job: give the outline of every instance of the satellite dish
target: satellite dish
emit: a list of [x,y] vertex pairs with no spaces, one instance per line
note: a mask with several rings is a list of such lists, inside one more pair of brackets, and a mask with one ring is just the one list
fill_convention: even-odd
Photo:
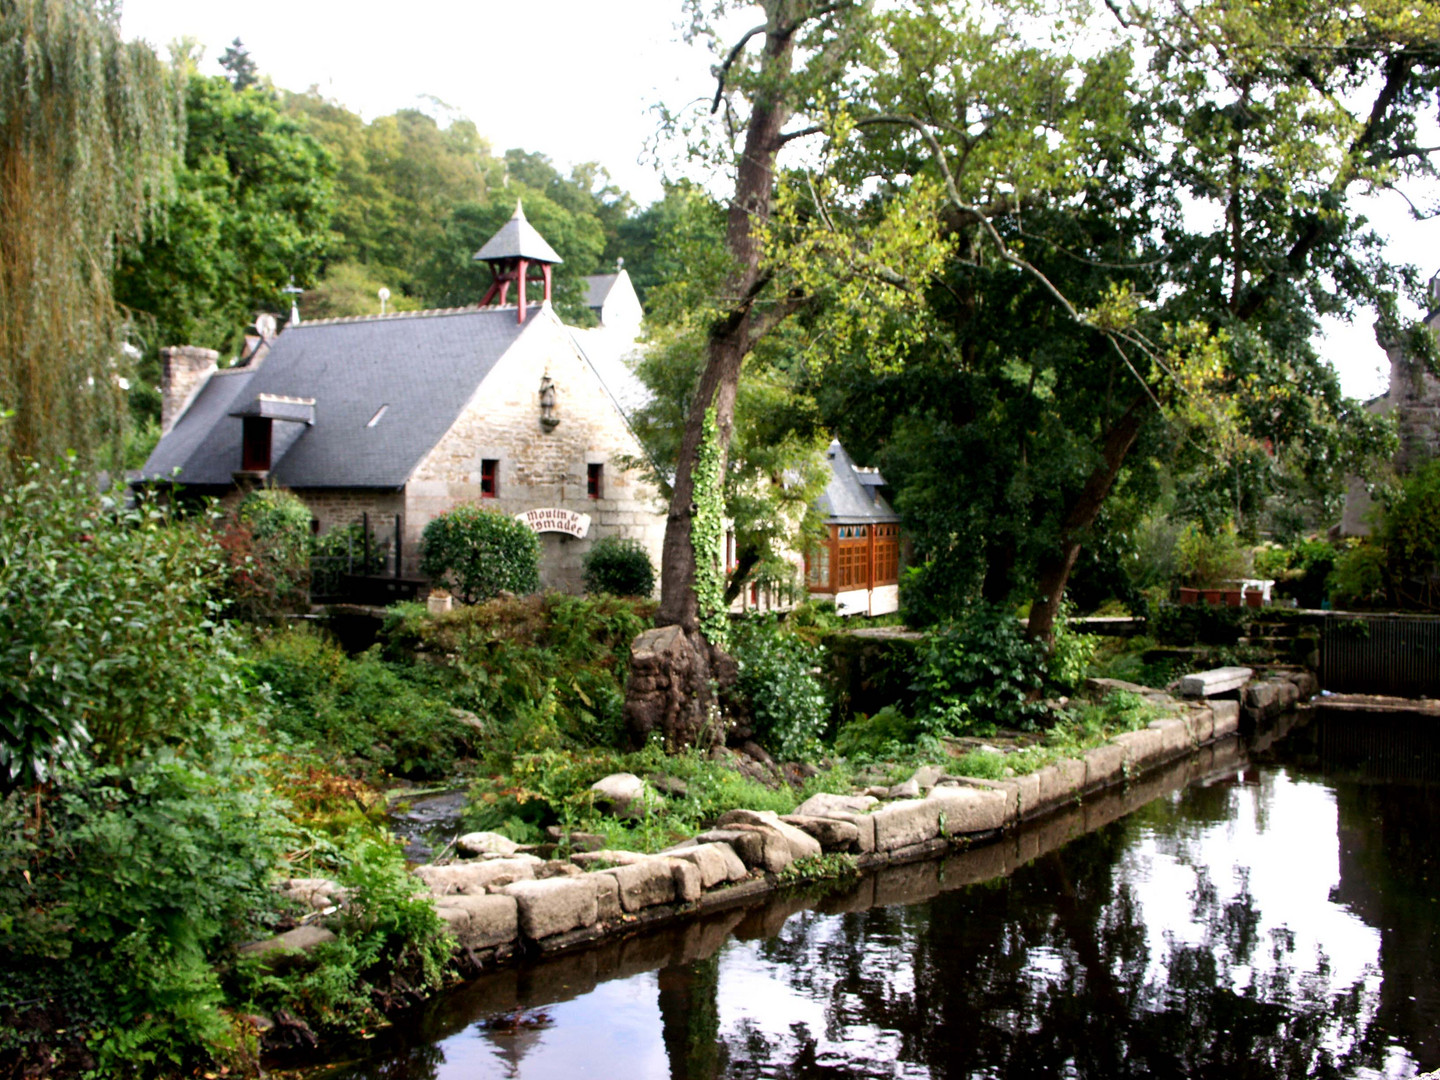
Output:
[[392,294],[387,287],[381,286],[377,294],[381,303],[381,315],[385,314],[386,304]]

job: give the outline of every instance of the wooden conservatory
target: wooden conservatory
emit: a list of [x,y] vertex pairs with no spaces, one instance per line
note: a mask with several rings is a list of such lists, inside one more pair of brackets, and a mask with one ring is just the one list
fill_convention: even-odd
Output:
[[825,519],[829,539],[806,554],[805,574],[808,591],[814,599],[832,599],[839,615],[883,615],[899,610],[900,517],[896,515],[878,490],[886,483],[878,470],[858,468],[838,441],[832,441],[826,453],[832,474],[817,508]]

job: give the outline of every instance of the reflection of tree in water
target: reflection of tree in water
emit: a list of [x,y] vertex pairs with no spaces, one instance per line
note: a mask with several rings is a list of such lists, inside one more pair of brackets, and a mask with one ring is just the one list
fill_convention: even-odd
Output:
[[350,1071],[345,1072],[346,1080],[435,1080],[445,1060],[443,1050],[436,1043],[424,1043],[410,1046],[399,1052],[381,1059],[367,1062]]
[[671,1080],[710,1080],[717,1075],[723,1061],[723,1046],[719,1039],[718,985],[720,957],[718,953],[706,959],[662,969],[658,977],[663,1039],[670,1065]]
[[[1117,870],[1139,827],[1132,819],[1083,838],[1006,879],[941,895],[928,905],[878,909],[842,917],[841,926],[819,916],[798,917],[762,949],[778,976],[810,998],[826,1001],[826,1041],[843,1044],[844,1065],[817,1060],[816,1034],[800,1028],[787,1035],[747,1025],[727,1036],[732,1064],[724,1076],[756,1076],[758,1063],[768,1062],[764,1075],[787,1077],[894,1075],[896,1059],[926,1067],[934,1076],[1045,1076],[1332,1077],[1383,1064],[1384,1040],[1372,1029],[1373,997],[1361,984],[1335,989],[1323,957],[1312,968],[1297,967],[1293,934],[1261,935],[1262,915],[1243,880],[1238,894],[1226,901],[1202,874],[1190,904],[1204,940],[1187,944],[1166,936],[1163,955],[1154,955],[1136,896]],[[856,1042],[870,1059],[868,1030],[895,1036],[883,1060],[858,1060],[850,1054]],[[1257,975],[1244,989],[1231,986],[1230,966],[1253,964]]]

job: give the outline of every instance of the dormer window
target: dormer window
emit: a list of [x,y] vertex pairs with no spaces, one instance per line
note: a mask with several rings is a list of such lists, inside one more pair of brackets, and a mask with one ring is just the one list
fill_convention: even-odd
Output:
[[270,417],[247,416],[243,418],[242,457],[241,469],[245,472],[268,472],[271,466],[273,421]]

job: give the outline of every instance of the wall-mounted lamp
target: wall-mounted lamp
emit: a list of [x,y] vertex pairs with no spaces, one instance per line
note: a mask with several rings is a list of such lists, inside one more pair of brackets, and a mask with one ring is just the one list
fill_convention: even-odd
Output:
[[557,414],[556,405],[556,392],[553,380],[547,375],[542,378],[540,390],[541,424],[546,431],[552,431],[558,426],[560,419]]

